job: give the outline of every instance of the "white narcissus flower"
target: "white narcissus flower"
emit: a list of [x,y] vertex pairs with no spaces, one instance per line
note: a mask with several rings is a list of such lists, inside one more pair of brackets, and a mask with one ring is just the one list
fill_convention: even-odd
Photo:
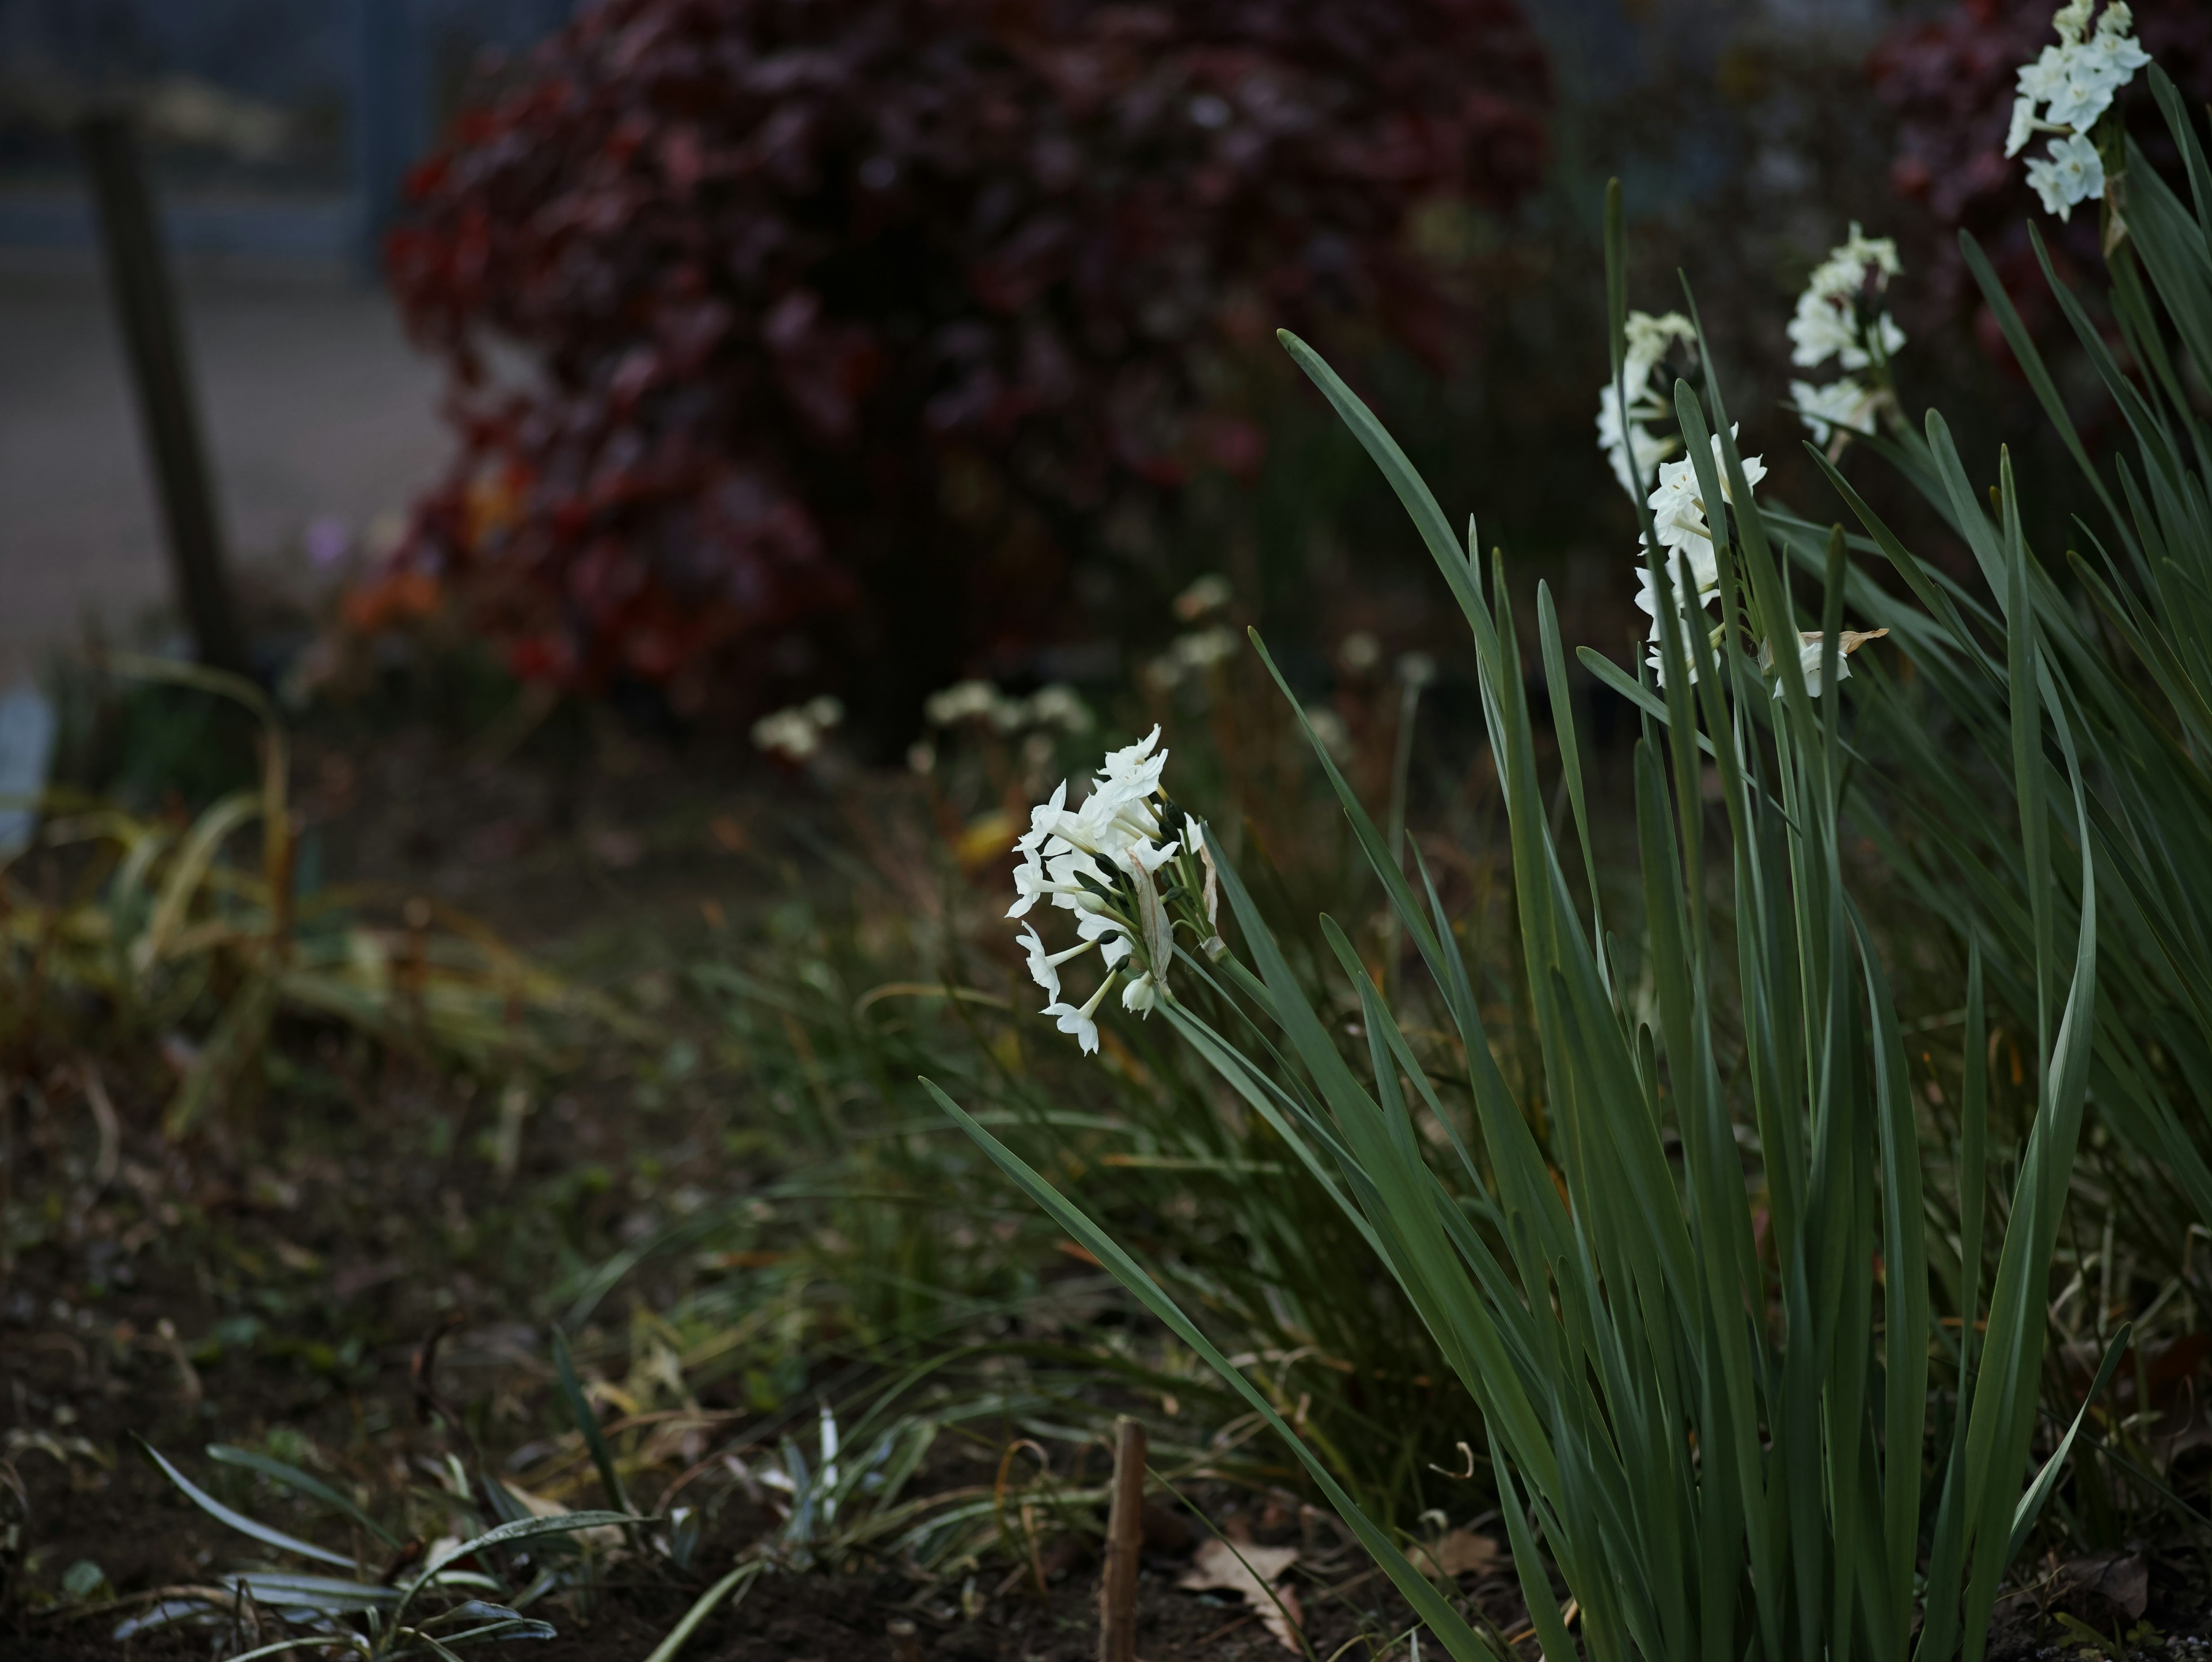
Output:
[[2130,7],[2117,0],[2096,15],[2094,33],[2089,27],[2095,0],[2075,0],[2053,15],[2057,44],[2045,46],[2033,61],[2020,67],[2005,154],[2016,156],[2039,131],[2056,135],[2044,158],[2030,161],[2027,177],[2047,210],[2065,220],[2079,202],[2102,199],[2106,183],[2104,167],[2087,135],[2126,85],[2152,59],[2131,33],[2134,21]]
[[1076,1037],[1085,1055],[1095,1054],[1099,1047],[1098,1033],[1094,1018],[1100,1004],[1117,977],[1110,971],[1084,1005],[1077,1007],[1057,1001],[1048,1006],[1042,1014],[1054,1018],[1059,1031]]
[[[1684,606],[1694,594],[1693,610],[1708,605],[1718,596],[1719,580],[1717,556],[1709,541],[1696,550],[1668,549],[1665,569],[1678,606]],[[1648,639],[1660,639],[1658,587],[1650,567],[1642,567],[1636,573],[1638,587],[1634,604],[1653,620]]]
[[794,762],[802,762],[819,751],[826,732],[842,721],[843,710],[841,702],[825,695],[802,704],[777,710],[754,721],[749,733],[752,742],[760,751]]
[[1073,735],[1090,731],[1095,721],[1089,706],[1072,687],[1054,682],[1039,689],[1029,701],[1027,711],[1030,721],[1040,726],[1054,726]]
[[1809,276],[1788,328],[1794,364],[1810,368],[1834,356],[1847,372],[1863,368],[1874,362],[1877,353],[1886,362],[1906,344],[1906,338],[1885,307],[1869,318],[1864,314],[1885,295],[1890,280],[1903,271],[1893,239],[1867,237],[1855,221],[1845,242],[1835,247]]
[[1615,388],[1608,385],[1601,390],[1601,406],[1597,419],[1600,447],[1622,488],[1633,495],[1656,466],[1679,448],[1679,441],[1672,435],[1654,434],[1645,423],[1665,418],[1667,412],[1656,398],[1632,404],[1628,419],[1624,423]]
[[1632,310],[1624,320],[1624,378],[1637,387],[1646,385],[1650,373],[1676,344],[1694,347],[1696,342],[1695,325],[1684,314],[1676,312],[1656,315]]
[[1697,334],[1690,320],[1677,312],[1659,315],[1632,311],[1624,322],[1624,352],[1620,386],[1609,383],[1601,388],[1597,423],[1600,445],[1622,488],[1635,496],[1651,476],[1652,469],[1679,447],[1675,436],[1651,432],[1649,423],[1670,420],[1673,412],[1663,389],[1651,387],[1651,375],[1675,344],[1694,346]]
[[[1693,563],[1698,557],[1694,551],[1701,544],[1710,562],[1711,538],[1692,460],[1686,458],[1661,467],[1657,484],[1646,500],[1653,515],[1655,531],[1662,545],[1672,549],[1691,548]],[[1732,500],[1732,486],[1726,470],[1718,435],[1711,437],[1712,461],[1725,502]],[[1766,471],[1759,456],[1740,458],[1746,486],[1755,487],[1764,478]]]
[[[1648,499],[1658,541],[1665,551],[1666,568],[1685,630],[1705,628],[1704,608],[1719,597],[1719,563],[1693,463],[1687,458],[1662,466],[1658,484]],[[1648,565],[1638,570],[1637,606],[1652,618],[1647,663],[1664,686],[1662,624],[1656,582]],[[1724,500],[1733,504],[1733,486],[1727,473],[1718,434],[1711,437],[1713,464]],[[1767,473],[1760,456],[1740,457],[1746,489],[1754,489]],[[1689,679],[1696,679],[1695,660],[1692,654]]]
[[[1109,989],[1121,981],[1123,1008],[1142,1017],[1167,996],[1178,916],[1214,956],[1222,949],[1215,928],[1216,873],[1200,824],[1176,809],[1159,788],[1168,754],[1160,748],[1157,725],[1144,740],[1107,754],[1081,807],[1070,810],[1065,782],[1031,812],[1030,831],[1018,839],[1012,917],[1027,915],[1040,897],[1048,897],[1054,908],[1073,914],[1079,946],[1054,953],[1033,924],[1024,924],[1022,944],[1030,976],[1047,994],[1046,1012],[1090,1054],[1099,1047],[1096,1014]],[[1059,966],[1096,948],[1106,971],[1097,989],[1079,1006],[1062,995]]]
[[[1055,954],[1047,953],[1043,941],[1033,925],[1024,924],[1025,937],[1023,942],[1031,977],[1047,994],[1048,1001],[1059,1002],[1061,992],[1057,967],[1097,947],[1097,938],[1085,939],[1080,945]],[[1115,960],[1109,957],[1109,965]]]
[[1887,396],[1880,388],[1868,386],[1850,376],[1820,387],[1802,380],[1790,381],[1791,405],[1817,443],[1826,445],[1837,431],[1870,435],[1875,429],[1875,417]]
[[1147,1017],[1158,1002],[1160,985],[1148,971],[1132,978],[1123,989],[1121,1001],[1123,1008],[1142,1018]]
[[2069,222],[2072,207],[2082,202],[2103,198],[2106,180],[2102,160],[2093,142],[2079,134],[2051,141],[2045,159],[2032,161],[2027,171],[2027,184],[2036,192],[2045,210]]
[[[1822,668],[1826,638],[1819,631],[1801,632],[1800,666],[1808,696],[1817,697],[1822,693]],[[1869,642],[1885,637],[1889,631],[1887,628],[1869,631],[1842,630],[1838,638],[1836,680],[1849,679],[1850,675],[1848,661],[1849,655]],[[1784,687],[1778,678],[1773,696],[1779,700],[1784,695]]]

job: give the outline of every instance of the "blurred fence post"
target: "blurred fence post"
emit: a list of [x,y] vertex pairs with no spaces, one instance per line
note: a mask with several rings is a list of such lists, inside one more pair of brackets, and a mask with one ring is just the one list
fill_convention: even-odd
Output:
[[244,674],[248,667],[246,647],[227,574],[218,511],[175,295],[143,161],[127,115],[106,111],[85,118],[77,130],[97,204],[110,289],[128,355],[140,414],[154,468],[177,594],[202,663]]
[[398,204],[404,177],[426,137],[422,33],[413,0],[352,0],[353,47],[352,132],[357,224],[356,257],[362,274],[373,281],[381,274],[380,246],[384,232]]

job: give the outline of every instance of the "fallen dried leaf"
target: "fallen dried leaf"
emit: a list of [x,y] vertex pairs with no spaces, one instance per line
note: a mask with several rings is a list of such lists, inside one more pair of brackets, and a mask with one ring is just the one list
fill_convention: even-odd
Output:
[[2138,1620],[2144,1615],[2148,1604],[2148,1567],[2142,1557],[2114,1551],[2072,1559],[2060,1567],[2052,1593],[2058,1601],[2090,1593]]
[[1241,1595],[1277,1641],[1295,1654],[1303,1649],[1298,1639],[1303,1620],[1294,1588],[1273,1586],[1300,1556],[1297,1548],[1249,1545],[1237,1546],[1218,1538],[1208,1538],[1196,1549],[1192,1567],[1178,1581],[1178,1586],[1188,1591],[1225,1591]]
[[1431,1543],[1416,1545],[1408,1550],[1408,1559],[1425,1574],[1449,1580],[1466,1574],[1480,1574],[1487,1572],[1498,1560],[1501,1549],[1495,1538],[1458,1527]]

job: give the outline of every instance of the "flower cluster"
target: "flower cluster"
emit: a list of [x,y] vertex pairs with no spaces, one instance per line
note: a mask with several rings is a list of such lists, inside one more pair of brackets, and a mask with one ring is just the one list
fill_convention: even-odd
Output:
[[[1658,484],[1648,496],[1656,536],[1665,552],[1666,568],[1685,628],[1704,616],[1704,609],[1721,596],[1717,551],[1691,458],[1661,466]],[[1648,568],[1638,570],[1638,606],[1651,618],[1648,663],[1664,685],[1660,606],[1654,576]],[[1761,457],[1743,457],[1742,472],[1747,487],[1754,486],[1766,475]],[[1723,467],[1718,435],[1712,438],[1712,455],[1725,499],[1732,502],[1731,488]]]
[[1889,280],[1902,271],[1893,240],[1867,238],[1855,222],[1846,242],[1834,248],[1810,276],[1788,328],[1795,365],[1810,368],[1834,359],[1845,374],[1823,387],[1793,379],[1790,385],[1791,403],[1817,442],[1826,443],[1838,433],[1872,433],[1876,415],[1892,401],[1885,385],[1889,362],[1907,339],[1888,311],[1886,298]]
[[[1722,596],[1717,549],[1692,460],[1686,458],[1661,466],[1658,484],[1648,499],[1656,534],[1665,554],[1667,573],[1684,630],[1709,627],[1706,609]],[[1660,605],[1656,581],[1649,567],[1638,569],[1638,607],[1650,618],[1647,665],[1662,687],[1665,685]],[[1818,697],[1822,691],[1821,665],[1824,636],[1817,632],[1800,633],[1800,662],[1809,695]],[[1838,639],[1837,680],[1848,678],[1847,656],[1869,641],[1883,637],[1887,630],[1870,631],[1842,630]],[[1712,438],[1713,463],[1725,501],[1734,508],[1733,489],[1724,468],[1718,435]],[[1767,473],[1760,456],[1741,458],[1742,476],[1747,490],[1757,485]],[[1762,650],[1762,664],[1771,670],[1771,648]],[[1688,673],[1692,682],[1698,678],[1692,654]],[[1718,646],[1719,629],[1714,626],[1710,638]],[[1784,689],[1778,679],[1773,695],[1780,698]]]
[[825,694],[800,704],[782,709],[757,719],[751,727],[750,738],[757,749],[789,763],[803,762],[818,752],[828,732],[841,724],[845,712],[841,700]]
[[[1822,670],[1826,638],[1820,631],[1800,631],[1799,664],[1808,695],[1817,698],[1822,691]],[[1885,637],[1890,630],[1885,628],[1869,631],[1840,630],[1837,651],[1837,681],[1850,678],[1849,655],[1868,642]],[[1772,694],[1778,700],[1784,693],[1778,678]]]
[[2152,60],[2132,35],[2133,15],[2128,4],[2114,0],[2089,27],[2096,0],[2074,0],[2057,11],[2052,22],[2059,40],[2020,69],[2005,155],[2016,156],[2037,132],[2054,134],[2044,157],[2030,160],[2027,178],[2046,210],[2066,221],[2074,205],[2105,196],[2106,178],[2102,158],[2087,134],[2136,72]]
[[1609,383],[1601,388],[1597,423],[1600,445],[1623,489],[1635,497],[1656,466],[1675,450],[1679,441],[1673,435],[1653,433],[1650,423],[1672,421],[1673,411],[1666,387],[1651,386],[1653,374],[1676,344],[1696,349],[1696,332],[1690,320],[1677,312],[1659,316],[1632,311],[1626,319],[1623,366],[1620,386]]
[[[1177,923],[1191,929],[1210,957],[1224,950],[1215,926],[1218,897],[1215,871],[1200,824],[1172,804],[1159,786],[1169,752],[1157,748],[1161,732],[1157,725],[1143,741],[1109,753],[1081,808],[1069,810],[1066,782],[1032,811],[1030,830],[1017,842],[1016,898],[1006,916],[1024,918],[1040,897],[1075,915],[1079,945],[1051,953],[1032,922],[1024,924],[1029,971],[1048,998],[1044,1012],[1090,1054],[1099,1048],[1096,1014],[1109,990],[1121,980],[1122,1008],[1143,1017],[1165,995]],[[1107,971],[1090,996],[1079,1006],[1062,995],[1060,966],[1096,949]]]
[[973,720],[1006,734],[1028,728],[1057,727],[1071,735],[1090,731],[1094,721],[1088,705],[1073,688],[1060,683],[1048,684],[1026,700],[1004,693],[992,682],[973,679],[954,684],[930,696],[924,703],[925,715],[932,726],[949,728]]

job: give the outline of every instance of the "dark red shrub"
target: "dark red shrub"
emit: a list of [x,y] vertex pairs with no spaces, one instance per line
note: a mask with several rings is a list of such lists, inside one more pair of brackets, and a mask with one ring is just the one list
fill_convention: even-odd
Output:
[[[1460,296],[1416,250],[1418,217],[1442,204],[1504,210],[1539,180],[1549,97],[1545,58],[1514,0],[1188,0],[1169,6],[936,0],[604,0],[538,52],[518,89],[467,115],[412,180],[412,214],[389,241],[389,270],[412,331],[449,358],[463,445],[449,481],[420,505],[400,565],[428,571],[521,673],[588,690],[626,676],[665,682],[688,704],[715,682],[750,697],[841,679],[883,711],[1055,624],[1069,561],[1095,557],[1115,514],[1206,467],[1247,474],[1261,462],[1261,431],[1217,390],[1273,326],[1381,331],[1434,359],[1455,341]],[[495,342],[521,349],[532,379],[495,378]]]
[[[1966,0],[1938,19],[1899,26],[1876,50],[1871,67],[1876,88],[1899,116],[1890,181],[1900,194],[1923,204],[1947,229],[1966,228],[1979,240],[2030,326],[2040,334],[2057,317],[2034,259],[2025,227],[2033,217],[2057,259],[2094,266],[2099,260],[2097,214],[2078,211],[2064,224],[2043,213],[2025,178],[2030,151],[2009,159],[2003,153],[2019,68],[2057,40],[2051,27],[2055,0]],[[2212,94],[2212,9],[2201,0],[2139,0],[2133,7],[2136,37],[2192,102]],[[2008,362],[1993,319],[1980,304],[1952,238],[1940,247],[1935,281],[1952,307],[1972,309],[1984,349]],[[2136,137],[2156,163],[2172,155],[2172,145],[2140,76],[2124,95]]]

